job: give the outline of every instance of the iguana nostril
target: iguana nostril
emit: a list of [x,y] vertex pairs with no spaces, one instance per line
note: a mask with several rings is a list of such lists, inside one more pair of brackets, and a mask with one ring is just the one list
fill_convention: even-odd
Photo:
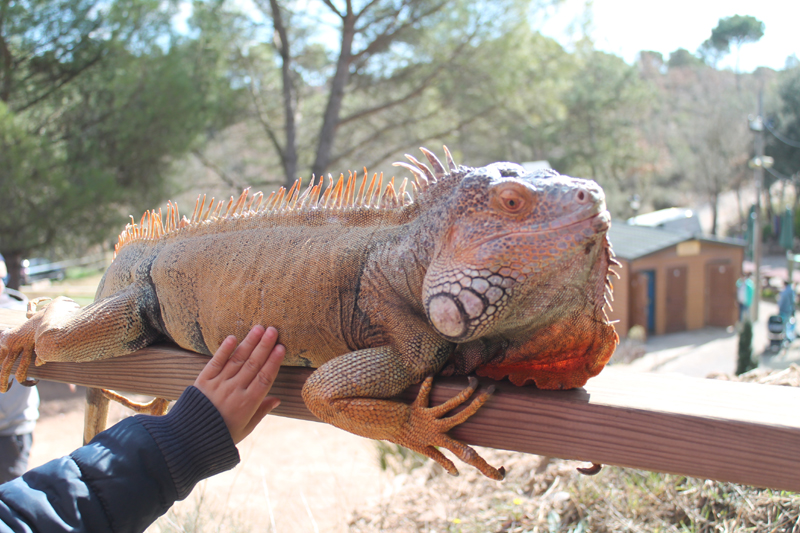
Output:
[[579,190],[577,193],[577,197],[578,201],[583,202],[586,200],[587,195],[583,190]]

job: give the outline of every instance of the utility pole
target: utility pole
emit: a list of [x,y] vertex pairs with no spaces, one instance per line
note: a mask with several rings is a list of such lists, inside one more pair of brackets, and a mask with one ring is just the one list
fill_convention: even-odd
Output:
[[758,319],[758,315],[761,289],[760,270],[761,262],[762,234],[760,225],[761,215],[761,196],[763,187],[764,135],[763,112],[763,87],[758,93],[758,115],[754,117],[750,116],[750,129],[755,133],[755,157],[749,162],[749,166],[754,169],[755,197],[755,218],[753,228],[754,293],[751,308],[751,320],[755,323]]

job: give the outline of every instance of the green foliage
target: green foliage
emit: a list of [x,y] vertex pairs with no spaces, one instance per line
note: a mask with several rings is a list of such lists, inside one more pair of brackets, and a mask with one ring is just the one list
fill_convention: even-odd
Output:
[[742,323],[738,343],[738,353],[736,375],[742,374],[757,367],[758,363],[754,360],[752,343],[753,335],[753,324],[747,317]]
[[172,37],[168,19],[173,13],[169,5],[153,0],[118,0],[111,2],[84,0],[32,0],[2,4],[9,10],[0,20],[0,43],[9,51],[0,58],[0,135],[5,161],[0,173],[0,253],[17,259],[35,250],[58,245],[70,247],[104,241],[121,229],[122,208],[163,199],[167,174],[173,157],[187,153],[207,128],[224,126],[229,120],[235,94],[199,42]]
[[691,53],[687,50],[683,48],[679,48],[670,54],[667,64],[670,69],[675,68],[696,67],[700,67],[704,65],[702,59]]
[[626,64],[619,57],[585,47],[576,54],[577,68],[561,98],[566,117],[559,123],[558,148],[550,159],[556,169],[564,173],[596,180],[606,189],[614,211],[618,212],[626,210],[627,194],[645,188],[646,173],[642,169],[648,156],[648,148],[642,141],[640,128],[655,103],[653,89],[640,78],[636,68]]
[[758,41],[764,36],[765,24],[752,16],[733,15],[733,16],[720,19],[717,27],[713,29],[710,40],[712,45],[718,50],[728,52],[732,43],[737,49],[745,43]]
[[720,19],[717,27],[712,30],[711,37],[702,44],[699,50],[700,55],[705,59],[707,63],[713,66],[725,55],[730,52],[730,47],[733,43],[737,53],[737,65],[736,70],[738,74],[738,58],[740,49],[743,44],[760,40],[764,36],[765,24],[752,16],[735,15]]
[[766,154],[774,157],[774,169],[785,176],[795,176],[795,184],[800,178],[800,146],[796,146],[800,143],[800,66],[782,71],[779,76],[776,93],[779,99],[779,108],[769,118],[774,129],[782,139],[768,132],[766,139]]

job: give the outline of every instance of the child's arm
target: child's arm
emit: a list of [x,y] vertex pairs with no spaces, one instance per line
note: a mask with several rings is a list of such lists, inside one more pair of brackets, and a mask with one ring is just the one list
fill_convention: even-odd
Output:
[[267,396],[284,354],[283,346],[276,345],[277,335],[276,329],[256,326],[238,347],[233,336],[227,339],[198,377],[194,386],[187,388],[171,410],[163,417],[139,415],[128,418],[99,434],[88,444],[63,457],[28,472],[21,477],[0,486],[0,533],[19,530],[89,532],[141,532],[170,508],[175,501],[186,498],[197,482],[236,465],[240,459],[235,444],[248,435],[261,419],[279,403],[278,399]]

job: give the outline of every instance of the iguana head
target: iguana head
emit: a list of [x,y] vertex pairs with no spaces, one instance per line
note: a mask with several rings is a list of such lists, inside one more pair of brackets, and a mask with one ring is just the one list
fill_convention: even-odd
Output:
[[588,378],[599,373],[614,351],[618,338],[604,311],[610,262],[614,262],[606,236],[610,221],[602,189],[593,181],[562,176],[551,170],[529,173],[512,163],[497,163],[480,168],[457,167],[440,181],[454,180],[448,195],[439,197],[442,227],[423,285],[422,302],[432,326],[445,338],[461,345],[460,355],[474,360],[469,365],[481,375],[499,379],[506,377],[519,386],[532,381],[541,388],[571,388],[583,385]]

